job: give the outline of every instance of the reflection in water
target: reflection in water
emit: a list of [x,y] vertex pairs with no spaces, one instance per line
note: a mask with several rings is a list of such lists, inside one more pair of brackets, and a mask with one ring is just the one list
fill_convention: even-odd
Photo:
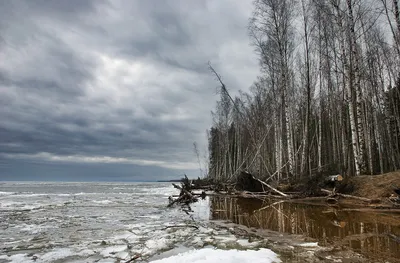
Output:
[[214,197],[211,201],[212,219],[230,220],[238,224],[293,234],[301,234],[318,239],[320,245],[326,245],[331,244],[348,246],[361,253],[371,257],[376,257],[396,260],[400,259],[400,240],[396,240],[400,235],[400,214],[392,214],[386,213],[350,211],[325,205],[319,205],[295,203],[264,201],[252,199],[220,197]]

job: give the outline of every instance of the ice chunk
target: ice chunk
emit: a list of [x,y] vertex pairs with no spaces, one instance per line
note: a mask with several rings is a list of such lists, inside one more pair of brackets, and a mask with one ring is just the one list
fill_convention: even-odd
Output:
[[316,242],[311,242],[307,243],[303,243],[298,245],[298,246],[305,247],[318,247],[318,243]]
[[119,252],[121,252],[127,249],[127,246],[125,245],[118,245],[114,246],[111,246],[104,249],[99,253],[105,257],[108,257],[113,254],[115,254]]
[[259,244],[259,242],[249,242],[248,240],[244,239],[240,239],[236,241],[238,242],[237,243],[242,247],[253,248],[258,246]]
[[62,248],[58,249],[55,249],[41,256],[39,256],[40,261],[45,262],[53,262],[57,260],[62,259],[67,257],[72,256],[75,254],[71,249],[67,248]]
[[163,238],[161,238],[154,240],[149,240],[145,243],[146,247],[150,250],[152,250],[156,251],[166,249],[170,246],[171,240],[166,240],[168,239],[161,237]]
[[114,203],[112,201],[108,200],[98,200],[100,201],[96,200],[91,201],[94,203],[101,204],[109,204]]
[[28,262],[29,260],[26,256],[28,255],[26,254],[16,254],[14,255],[9,256],[5,255],[1,255],[0,258],[0,262],[3,259],[8,261],[12,263],[21,263]]

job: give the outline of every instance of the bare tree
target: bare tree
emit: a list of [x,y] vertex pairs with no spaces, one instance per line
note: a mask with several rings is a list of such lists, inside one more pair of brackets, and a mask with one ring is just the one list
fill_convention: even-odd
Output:
[[[210,66],[211,71],[220,85],[220,97],[213,115],[214,123],[209,132],[209,175],[219,180],[232,180],[240,169],[247,169],[262,179],[278,180],[292,176],[298,177],[324,173],[341,173],[348,175],[381,173],[400,168],[400,56],[399,39],[400,31],[398,0],[381,0],[377,2],[354,0],[256,0],[249,26],[249,35],[259,57],[261,74],[247,92],[240,92],[236,98],[230,95],[220,75]],[[386,24],[377,23],[383,17]]]

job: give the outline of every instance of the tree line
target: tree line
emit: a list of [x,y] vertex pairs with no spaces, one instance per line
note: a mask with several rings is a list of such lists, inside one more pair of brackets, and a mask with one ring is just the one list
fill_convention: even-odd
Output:
[[233,98],[222,78],[210,64],[210,69],[220,84],[220,97],[213,113],[213,126],[207,131],[209,155],[208,177],[223,181],[231,180],[242,170],[246,170],[262,179],[296,179],[322,173],[347,175],[376,174],[395,170],[400,168],[400,24],[399,5],[397,0],[255,0],[252,16],[249,20],[249,37],[259,57],[260,74],[247,92],[241,92]]

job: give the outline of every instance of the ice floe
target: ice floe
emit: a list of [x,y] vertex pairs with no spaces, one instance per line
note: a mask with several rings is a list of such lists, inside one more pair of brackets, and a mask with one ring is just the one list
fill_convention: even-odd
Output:
[[188,215],[178,208],[166,209],[167,196],[177,191],[168,184],[112,184],[80,184],[76,183],[58,184],[47,183],[7,184],[0,186],[0,228],[0,261],[15,263],[22,262],[31,262],[42,263],[58,261],[63,262],[125,262],[137,254],[143,255],[140,260],[160,260],[157,262],[218,262],[212,260],[224,257],[224,263],[235,262],[280,262],[278,256],[271,251],[263,248],[265,243],[263,240],[249,240],[233,235],[228,229],[215,229],[209,225],[210,213],[210,199],[200,200],[191,207],[193,211]]

